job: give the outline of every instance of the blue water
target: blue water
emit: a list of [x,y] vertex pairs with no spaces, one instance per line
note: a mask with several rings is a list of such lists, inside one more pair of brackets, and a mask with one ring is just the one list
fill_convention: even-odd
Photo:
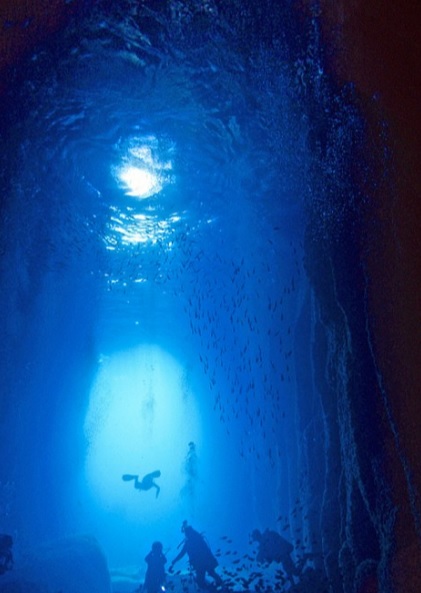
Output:
[[[173,3],[172,11],[121,2],[112,7],[93,9],[31,56],[14,87],[3,132],[2,287],[2,380],[5,387],[2,410],[7,448],[0,503],[5,518],[1,529],[12,531],[20,547],[74,532],[95,534],[112,568],[138,566],[154,539],[161,539],[169,557],[175,556],[183,518],[205,533],[215,549],[228,533],[236,551],[247,552],[252,528],[278,527],[289,540],[297,540],[304,523],[310,552],[313,526],[306,524],[298,502],[306,495],[303,449],[296,431],[306,421],[298,412],[298,394],[315,388],[310,345],[314,307],[307,274],[309,257],[304,248],[310,220],[315,235],[340,233],[352,208],[343,159],[354,146],[362,123],[343,97],[338,100],[338,124],[325,131],[309,120],[315,103],[325,92],[317,33],[308,30],[305,55],[297,42],[292,19],[275,45],[272,31],[249,26],[250,7],[236,20],[212,3]],[[118,176],[127,165],[143,168],[156,177],[150,196],[140,197]],[[139,492],[120,478],[125,473],[142,474],[161,469],[159,498],[152,492]],[[319,171],[329,132],[343,153],[329,156],[330,169]],[[308,438],[323,421],[318,417],[304,432]],[[220,564],[230,566],[228,555]]]

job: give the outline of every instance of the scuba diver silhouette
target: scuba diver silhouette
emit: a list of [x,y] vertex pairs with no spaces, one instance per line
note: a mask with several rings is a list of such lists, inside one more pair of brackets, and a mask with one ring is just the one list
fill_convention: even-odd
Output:
[[163,546],[161,542],[157,541],[152,544],[151,550],[148,554],[145,559],[147,566],[143,588],[141,587],[138,589],[143,593],[160,593],[166,590],[164,586],[166,577],[165,570],[166,557],[163,552]]
[[217,574],[215,569],[218,565],[218,561],[211,551],[203,536],[184,521],[181,528],[186,538],[181,542],[182,548],[178,555],[174,558],[170,565],[169,572],[173,572],[174,564],[187,554],[191,566],[196,574],[196,582],[200,589],[209,589],[209,584],[205,578],[206,574],[210,575],[214,580],[215,584],[219,587],[223,584],[222,578]]
[[134,488],[140,490],[148,491],[152,488],[156,488],[156,499],[160,492],[160,487],[154,482],[154,478],[159,478],[162,473],[158,470],[155,471],[147,474],[140,480],[138,475],[126,474],[122,475],[122,481],[129,481],[134,480]]
[[272,562],[281,563],[293,587],[295,583],[293,576],[298,576],[299,572],[291,557],[294,548],[292,544],[275,531],[267,529],[262,533],[259,529],[254,529],[251,535],[251,542],[258,542],[258,551],[256,559],[259,564],[271,564]]

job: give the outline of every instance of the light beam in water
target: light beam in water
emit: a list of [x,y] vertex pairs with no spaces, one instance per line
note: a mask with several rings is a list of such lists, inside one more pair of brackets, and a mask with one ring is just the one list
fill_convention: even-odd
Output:
[[[89,443],[85,469],[86,476],[91,492],[99,507],[110,509],[130,520],[136,521],[141,508],[143,521],[146,515],[151,519],[157,519],[165,511],[171,511],[179,505],[180,493],[185,481],[183,472],[186,450],[190,441],[200,442],[200,426],[198,412],[194,396],[183,377],[183,368],[173,357],[156,345],[144,345],[137,348],[119,353],[103,360],[92,389],[85,424],[85,433]],[[161,491],[157,501],[155,489],[145,492],[134,489],[133,482],[122,481],[122,474],[138,474],[140,478],[155,470],[161,470],[159,484]]]

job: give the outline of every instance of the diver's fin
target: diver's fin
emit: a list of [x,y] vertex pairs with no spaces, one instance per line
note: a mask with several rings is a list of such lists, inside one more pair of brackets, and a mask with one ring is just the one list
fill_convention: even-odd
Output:
[[122,476],[122,480],[125,481],[127,481],[134,480],[138,478],[138,475],[125,474]]

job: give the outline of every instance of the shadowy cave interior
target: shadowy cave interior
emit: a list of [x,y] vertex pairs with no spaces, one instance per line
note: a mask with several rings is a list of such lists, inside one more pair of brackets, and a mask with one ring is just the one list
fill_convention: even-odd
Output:
[[[0,592],[132,592],[144,579],[144,558],[154,540],[162,541],[169,561],[177,554],[183,519],[203,533],[218,556],[220,572],[230,590],[353,593],[414,593],[421,590],[420,451],[420,227],[419,184],[421,131],[417,116],[419,18],[410,2],[394,7],[378,2],[209,0],[77,1],[3,2],[0,9],[1,135],[0,167],[1,395],[0,533],[12,535],[14,566],[0,575]],[[254,528],[276,530],[292,543],[297,576],[291,584],[272,566],[257,569],[250,534]],[[132,478],[157,471],[159,489],[137,491]]]

